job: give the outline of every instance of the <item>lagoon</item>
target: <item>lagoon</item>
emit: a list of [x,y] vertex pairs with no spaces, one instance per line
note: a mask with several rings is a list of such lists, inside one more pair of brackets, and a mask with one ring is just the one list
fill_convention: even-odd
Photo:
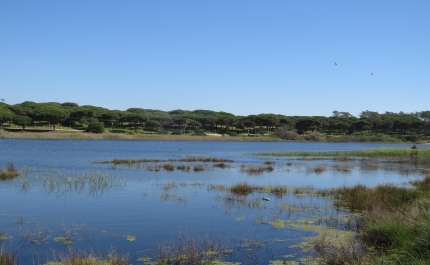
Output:
[[[408,185],[408,181],[421,178],[421,173],[410,170],[401,172],[391,163],[381,163],[376,167],[367,161],[355,160],[346,163],[348,170],[336,170],[337,161],[329,160],[309,160],[297,158],[259,156],[254,154],[265,151],[331,151],[405,147],[410,148],[409,144],[315,143],[281,142],[154,141],[63,140],[0,139],[0,167],[4,168],[9,161],[21,170],[21,176],[12,180],[0,181],[0,231],[2,248],[16,250],[21,262],[27,264],[52,260],[54,252],[60,253],[70,247],[104,253],[114,248],[121,253],[127,253],[135,264],[144,264],[143,257],[154,258],[157,254],[154,249],[162,242],[180,237],[180,233],[192,236],[209,233],[212,238],[223,242],[232,250],[223,260],[245,264],[267,264],[271,261],[299,260],[309,255],[303,243],[306,237],[316,235],[317,228],[334,226],[344,231],[350,231],[344,217],[351,215],[346,211],[332,207],[332,199],[305,192],[306,190],[350,186],[359,183],[372,186],[384,183],[392,183],[396,185]],[[274,186],[287,186],[297,191],[278,197],[268,192],[254,192],[246,196],[234,196],[224,188],[243,182],[253,185]],[[124,165],[103,164],[98,162],[112,160],[116,158],[155,159],[166,161]],[[216,167],[213,162],[181,162],[180,158],[211,157],[233,160],[225,163],[226,167]],[[266,167],[270,165],[272,169],[257,174],[242,169],[255,166]],[[175,168],[172,172],[158,166],[171,163]],[[325,166],[325,171],[319,172],[311,170],[318,166]],[[178,169],[178,166],[189,166],[191,170]],[[201,171],[193,171],[195,165],[202,167]],[[262,201],[261,197],[269,197],[271,201]]]

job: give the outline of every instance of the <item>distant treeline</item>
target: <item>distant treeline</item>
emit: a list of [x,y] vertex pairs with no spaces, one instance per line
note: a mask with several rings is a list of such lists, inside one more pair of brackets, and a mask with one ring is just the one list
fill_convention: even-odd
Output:
[[270,133],[282,138],[287,139],[293,135],[299,135],[309,132],[317,132],[329,135],[338,135],[359,134],[364,135],[381,134],[390,135],[412,141],[429,135],[429,129],[430,111],[424,111],[412,113],[401,112],[397,113],[391,112],[380,113],[372,111],[362,111],[357,118],[348,112],[333,111],[333,115],[329,117],[321,116],[289,116],[277,114],[263,114],[243,116],[238,116],[222,111],[218,112],[209,110],[179,110],[166,111],[137,108],[130,108],[124,111],[118,110],[111,110],[100,107],[88,105],[79,106],[78,104],[70,102],[60,103],[53,102],[45,103],[37,103],[28,101],[19,104],[11,105],[4,103],[0,103],[0,124],[3,129],[5,123],[12,123],[20,126],[24,129],[30,125],[47,123],[55,130],[57,124],[77,129],[89,129],[90,125],[98,124],[108,128],[112,131],[130,128],[135,131],[142,130],[158,133],[173,131],[184,133],[191,131],[207,131],[221,133],[244,133],[256,135]]

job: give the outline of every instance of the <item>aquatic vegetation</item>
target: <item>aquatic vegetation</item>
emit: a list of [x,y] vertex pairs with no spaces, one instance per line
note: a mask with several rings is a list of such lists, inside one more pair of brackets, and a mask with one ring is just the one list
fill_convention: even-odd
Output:
[[97,255],[91,252],[81,251],[76,251],[71,248],[68,248],[69,252],[68,255],[61,253],[53,257],[54,261],[49,261],[43,265],[130,265],[129,260],[127,255],[120,256],[115,250],[110,250],[106,256]]
[[176,166],[176,169],[179,170],[186,171],[186,172],[190,171],[191,167],[189,166],[181,165]]
[[13,239],[10,237],[6,236],[4,231],[0,230],[0,241],[3,241]]
[[221,163],[216,163],[212,166],[214,167],[221,168],[227,168],[231,167],[229,166],[223,162],[219,162]]
[[162,167],[165,169],[163,170],[170,171],[174,171],[175,167],[170,163],[166,163],[168,164],[164,164]]
[[203,171],[206,169],[201,165],[194,165],[193,168],[194,173],[195,172]]
[[240,172],[244,172],[250,174],[259,174],[265,172],[270,172],[274,170],[274,167],[269,165],[269,166],[251,165],[242,165],[244,164],[240,165]]
[[336,161],[345,162],[349,160],[348,156],[344,155],[340,155],[336,157],[335,156]]
[[163,190],[167,190],[166,191],[170,189],[177,189],[179,185],[175,182],[168,182],[170,183],[165,183],[163,186]]
[[123,165],[128,165],[142,163],[152,163],[167,162],[167,160],[153,158],[153,159],[142,158],[138,159],[128,158],[122,158],[124,159],[117,158],[117,159],[101,161],[96,161],[92,163],[106,164]]
[[202,156],[189,156],[187,157],[183,157],[177,160],[177,161],[182,162],[213,162],[217,163],[226,162],[234,162],[234,160],[223,158],[206,157]]
[[19,174],[19,173],[15,167],[13,163],[8,163],[6,169],[0,169],[0,180],[3,180],[12,179],[20,175]]
[[240,182],[242,183],[238,183],[230,187],[230,191],[235,194],[240,195],[248,195],[248,194],[253,192],[257,187],[249,184],[245,182]]
[[164,192],[159,196],[160,200],[164,201],[173,200],[179,203],[184,203],[188,200],[187,197],[174,194],[166,193],[168,192]]
[[[337,160],[341,157],[352,157],[373,158],[397,159],[398,163],[399,162],[409,163],[417,165],[430,166],[430,149],[421,149],[399,148],[376,148],[372,149],[362,150],[340,151],[314,152],[310,151],[298,151],[276,152],[266,152],[256,153],[256,155],[269,156],[276,156],[299,157],[314,157],[318,159],[322,157],[331,157]],[[345,160],[343,158],[339,161]]]
[[309,173],[321,173],[327,170],[326,166],[322,165],[317,165],[319,166],[308,167],[306,168],[306,172]]
[[47,226],[45,225],[37,225],[35,229],[31,230],[24,227],[23,226],[20,230],[20,235],[21,241],[22,243],[26,242],[30,242],[32,245],[37,246],[37,249],[41,246],[48,243],[50,238],[49,234],[49,230]]
[[126,238],[126,240],[131,242],[136,240],[136,238],[137,237],[128,235],[124,237]]
[[74,175],[50,174],[39,177],[43,180],[43,186],[50,192],[60,193],[77,192],[81,192],[88,189],[89,194],[96,194],[101,193],[108,189],[116,189],[120,188],[125,187],[126,183],[125,178],[121,178],[116,176],[108,175],[101,173],[96,172],[94,173],[85,173]]
[[24,220],[22,216],[20,217],[19,217],[15,220],[13,221],[16,223],[22,225],[24,222]]
[[62,243],[66,245],[72,244],[73,243],[70,238],[66,237],[55,237],[54,240],[56,243]]
[[3,249],[0,245],[0,264],[3,265],[19,265],[16,253],[16,251],[14,251],[11,253],[9,253],[3,250]]
[[351,166],[347,165],[333,165],[332,167],[335,171],[342,172],[347,173],[345,172],[350,172],[351,170]]
[[224,256],[229,254],[225,250],[229,249],[226,244],[219,240],[213,240],[210,238],[210,234],[206,233],[199,235],[189,234],[185,232],[181,232],[178,236],[171,240],[159,243],[155,249],[156,254],[155,255],[156,264],[224,264],[222,263],[212,263],[218,261],[222,261]]

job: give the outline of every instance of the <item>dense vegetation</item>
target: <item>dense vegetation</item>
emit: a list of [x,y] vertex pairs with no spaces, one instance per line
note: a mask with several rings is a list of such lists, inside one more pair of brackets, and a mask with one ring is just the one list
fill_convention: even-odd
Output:
[[275,114],[263,114],[243,116],[236,116],[230,113],[207,110],[179,110],[167,111],[137,108],[130,108],[124,111],[118,110],[110,110],[105,108],[87,105],[81,106],[72,102],[60,103],[53,102],[45,103],[38,103],[27,101],[19,104],[11,105],[4,103],[0,103],[0,126],[7,130],[24,130],[31,131],[44,129],[57,130],[59,126],[64,129],[71,129],[99,133],[107,131],[117,133],[189,134],[202,135],[209,133],[215,133],[233,136],[255,136],[268,135],[287,140],[324,141],[407,141],[415,142],[428,140],[430,133],[430,111],[424,111],[412,113],[401,113],[386,112],[381,114],[377,112],[365,110],[356,117],[347,112],[333,111],[333,115],[329,117],[321,116],[290,116]]

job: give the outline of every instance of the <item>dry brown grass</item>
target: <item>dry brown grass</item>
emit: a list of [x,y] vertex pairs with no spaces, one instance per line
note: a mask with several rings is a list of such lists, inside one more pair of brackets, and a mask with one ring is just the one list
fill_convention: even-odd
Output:
[[351,166],[347,165],[334,165],[333,168],[335,171],[342,172],[347,173],[345,172],[350,172],[351,170]]
[[283,141],[280,139],[269,137],[232,137],[227,135],[223,137],[209,136],[181,135],[168,135],[146,134],[134,134],[112,133],[107,133],[97,134],[82,132],[75,132],[56,130],[58,131],[30,132],[14,132],[0,131],[0,138],[27,139],[67,139],[76,140],[80,139],[95,140],[166,140],[166,141],[170,140],[203,141],[253,141],[266,142]]
[[76,251],[69,248],[69,253],[70,254],[66,255],[62,253],[54,256],[54,261],[49,262],[48,264],[63,265],[129,265],[128,255],[121,256],[114,250],[109,251],[108,255],[102,256],[104,255],[98,255],[94,253],[89,253],[85,251]]
[[18,176],[19,176],[19,172],[17,171],[15,167],[12,163],[8,163],[6,169],[0,169],[0,180],[5,180],[14,178]]
[[306,168],[306,172],[309,173],[321,173],[327,170],[327,167],[323,165],[317,165],[319,166],[308,167]]
[[162,166],[164,169],[164,170],[169,171],[174,171],[175,167],[170,163],[167,163]]
[[256,188],[257,187],[247,184],[249,183],[243,182],[241,182],[236,184],[231,187],[230,186],[230,191],[235,194],[240,195],[248,195],[248,194],[253,192]]
[[269,165],[269,166],[251,165],[241,165],[240,168],[240,172],[244,172],[250,174],[260,174],[264,172],[270,172],[274,170],[274,168],[273,167]]
[[19,264],[16,256],[16,252],[9,253],[5,251],[2,249],[0,249],[0,265],[17,265]]

